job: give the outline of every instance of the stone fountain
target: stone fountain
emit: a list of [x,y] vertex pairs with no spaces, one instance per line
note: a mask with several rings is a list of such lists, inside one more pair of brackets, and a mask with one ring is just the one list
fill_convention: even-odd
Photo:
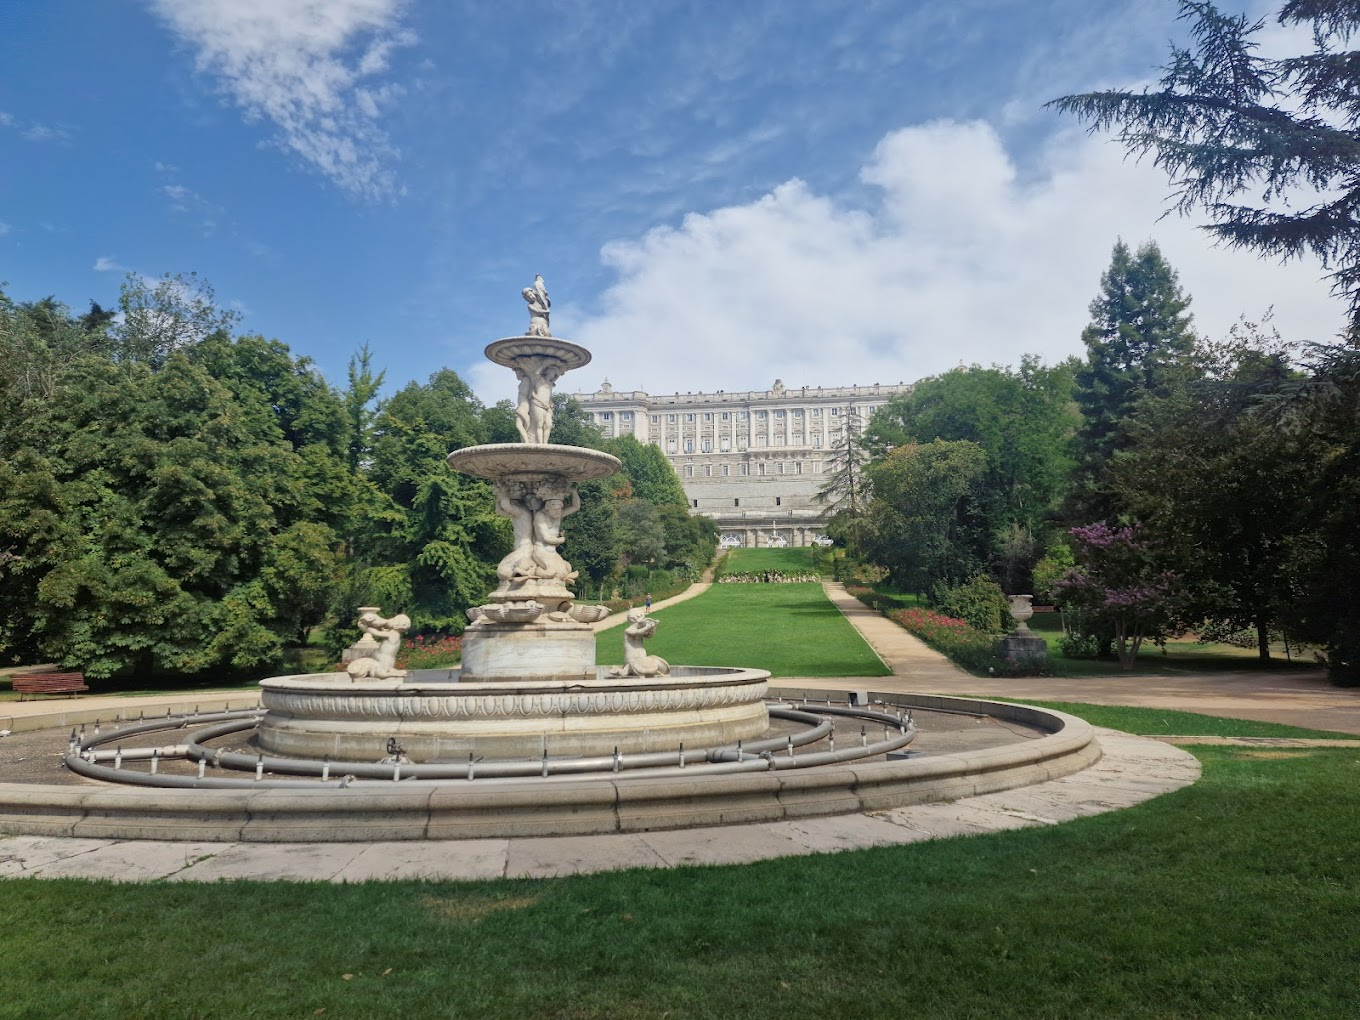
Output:
[[551,443],[553,386],[564,374],[590,362],[587,349],[550,334],[550,302],[541,276],[523,291],[531,319],[526,334],[493,341],[484,352],[491,361],[511,369],[519,380],[516,420],[521,442],[470,447],[448,454],[450,468],[491,481],[497,511],[513,523],[513,547],[497,566],[498,585],[485,604],[470,609],[461,669],[403,671],[395,668],[396,647],[409,620],[399,615],[385,620],[377,607],[363,607],[359,623],[369,637],[343,674],[315,674],[264,680],[262,702],[267,711],[257,730],[260,746],[272,753],[322,759],[377,762],[394,740],[414,762],[466,761],[469,755],[503,759],[666,751],[726,744],[764,734],[770,720],[764,701],[769,673],[757,669],[675,666],[645,652],[643,642],[655,631],[656,621],[634,611],[625,630],[626,662],[597,667],[594,624],[609,614],[605,606],[577,604],[571,587],[578,575],[560,553],[565,519],[580,508],[579,482],[615,473],[621,462],[602,451]]

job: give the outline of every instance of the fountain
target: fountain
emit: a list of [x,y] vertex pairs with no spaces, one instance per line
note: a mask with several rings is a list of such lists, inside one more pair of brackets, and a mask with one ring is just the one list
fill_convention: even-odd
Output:
[[485,604],[470,609],[461,669],[405,672],[394,668],[396,645],[409,620],[401,616],[384,619],[375,607],[363,607],[359,625],[371,639],[345,673],[274,678],[262,682],[265,714],[258,731],[260,747],[275,754],[374,762],[394,738],[415,763],[463,760],[469,755],[516,759],[544,756],[646,753],[724,744],[759,736],[770,724],[764,700],[769,673],[758,669],[676,667],[644,652],[642,642],[655,630],[656,620],[629,617],[627,663],[597,667],[594,624],[608,614],[606,607],[576,603],[571,586],[578,574],[560,554],[565,519],[580,508],[578,483],[617,472],[621,462],[602,451],[551,443],[553,386],[567,372],[590,362],[587,349],[550,334],[548,296],[541,276],[523,292],[531,313],[526,334],[493,341],[484,352],[492,362],[511,369],[519,380],[516,422],[521,442],[473,446],[448,454],[450,468],[491,481],[497,511],[513,523],[513,547],[497,566],[498,585]]
[[[645,650],[659,622],[640,609],[628,612],[624,663],[595,665],[594,625],[608,610],[574,601],[575,570],[560,554],[564,523],[580,506],[578,483],[617,471],[619,462],[603,452],[550,443],[553,385],[565,372],[589,362],[587,350],[550,334],[548,297],[541,278],[523,291],[532,315],[527,333],[491,343],[486,355],[517,375],[519,442],[464,448],[448,455],[451,468],[491,481],[498,511],[511,521],[514,539],[485,603],[470,609],[461,668],[406,671],[395,664],[409,618],[372,605],[359,608],[362,639],[347,651],[344,671],[262,680],[260,702],[232,709],[232,697],[214,698],[207,709],[104,721],[62,714],[48,733],[53,745],[65,738],[64,772],[95,787],[0,785],[0,832],[148,839],[306,841],[482,838],[625,832],[862,812],[1008,789],[1081,771],[1102,755],[1090,725],[1050,710],[932,695],[785,689],[770,693],[763,669],[675,665]],[[916,712],[926,719],[928,750],[907,750],[918,734]],[[973,720],[987,716],[1007,721],[1005,727],[977,728]]]

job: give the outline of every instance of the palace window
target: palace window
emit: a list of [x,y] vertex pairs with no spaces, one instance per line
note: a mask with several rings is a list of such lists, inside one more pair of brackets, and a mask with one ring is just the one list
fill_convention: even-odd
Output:
[[757,466],[757,475],[764,475],[766,472],[766,465],[764,462],[760,462]]
[[602,421],[612,421],[612,412],[601,412],[600,417]]
[[780,420],[786,419],[786,413],[783,409],[775,411],[775,417]]
[[694,453],[694,441],[691,437],[684,440],[684,452],[689,453]]
[[813,434],[812,445],[815,448],[821,448],[823,444],[822,434],[818,432]]
[[703,465],[704,471],[704,477],[712,477],[712,466],[708,464]]
[[677,451],[677,441],[671,438],[667,443],[667,452],[674,455]]
[[704,413],[703,418],[703,422],[710,422],[714,419],[712,413]]
[[720,452],[728,452],[730,449],[730,438],[723,436],[725,437],[720,438],[719,445]]
[[766,420],[767,416],[767,411],[761,410],[756,412],[756,418],[761,421]]
[[631,421],[633,416],[631,412],[624,411],[620,413],[621,420],[626,421]]
[[821,417],[821,408],[813,408],[811,411],[811,417]]
[[785,464],[782,462],[778,462],[776,465],[776,474],[785,474]]
[[785,437],[783,433],[778,433],[775,437],[775,445],[781,446],[785,445]]
[[707,453],[712,452],[712,443],[711,439],[706,438],[702,440],[702,452]]
[[743,462],[739,465],[738,474],[742,476],[748,475],[749,471],[748,468],[748,464]]
[[735,497],[733,503],[734,507],[739,507],[740,505],[740,499]]
[[781,497],[776,496],[775,499],[775,505],[780,507],[781,503]]
[[651,415],[651,423],[655,424],[659,424],[660,420],[660,415]]
[[803,464],[801,461],[795,463],[795,473],[801,475],[803,472]]
[[698,500],[694,499],[693,501],[692,499],[692,507],[697,509],[699,504]]
[[677,416],[674,414],[668,414],[667,419],[668,423],[674,424],[677,420]]
[[731,416],[729,412],[721,412],[721,421],[729,421]]
[[721,465],[721,475],[725,477],[729,475],[729,465],[725,463]]
[[794,445],[802,445],[803,441],[803,434],[800,432],[793,434],[792,441]]
[[685,423],[694,423],[695,418],[693,413],[686,413],[685,416]]
[[802,409],[797,409],[793,411],[793,417],[800,419],[804,417],[804,413]]
[[693,477],[694,472],[693,465],[685,465],[685,477]]
[[740,421],[747,421],[749,418],[749,412],[742,410],[744,411],[740,411],[738,416]]
[[738,437],[738,451],[745,451],[748,447],[748,442],[745,436]]

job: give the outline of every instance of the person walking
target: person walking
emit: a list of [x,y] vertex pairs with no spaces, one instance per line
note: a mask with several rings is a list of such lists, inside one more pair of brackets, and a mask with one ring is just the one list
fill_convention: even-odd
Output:
[[652,605],[652,598],[650,593],[646,593],[645,600],[644,613],[649,613]]

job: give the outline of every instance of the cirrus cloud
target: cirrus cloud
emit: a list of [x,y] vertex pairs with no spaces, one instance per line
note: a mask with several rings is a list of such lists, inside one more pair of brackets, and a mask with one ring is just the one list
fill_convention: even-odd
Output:
[[267,119],[277,127],[277,142],[345,190],[363,198],[379,198],[394,191],[394,177],[388,163],[396,155],[379,122],[382,109],[400,93],[397,85],[379,80],[389,67],[392,50],[414,42],[414,35],[400,24],[405,0],[151,0],[152,6],[180,39],[195,48],[198,70],[210,73],[249,119]]

